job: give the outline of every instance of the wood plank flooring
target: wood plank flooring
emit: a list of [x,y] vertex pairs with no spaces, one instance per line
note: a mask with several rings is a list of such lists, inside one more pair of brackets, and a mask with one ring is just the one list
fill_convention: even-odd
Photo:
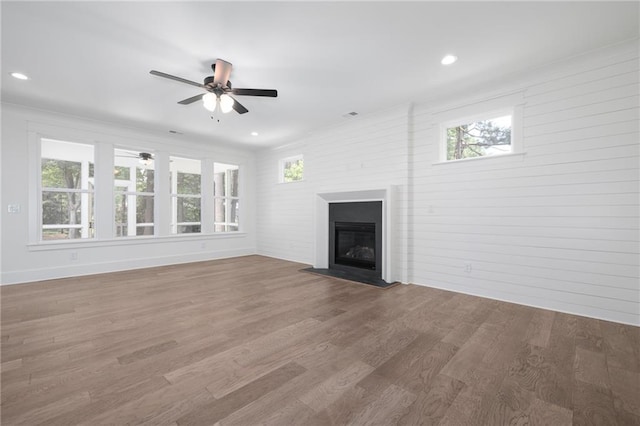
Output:
[[1,287],[1,421],[3,425],[122,425],[126,424],[165,425],[455,425],[640,425],[640,333],[638,328],[406,284],[385,290],[298,271],[306,265],[257,256],[238,258]]

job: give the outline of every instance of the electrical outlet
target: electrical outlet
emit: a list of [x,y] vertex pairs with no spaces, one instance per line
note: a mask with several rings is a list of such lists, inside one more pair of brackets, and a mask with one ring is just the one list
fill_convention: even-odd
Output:
[[467,273],[471,273],[472,271],[472,264],[468,263],[464,265],[464,271]]
[[78,259],[78,253],[74,251],[70,253],[70,260],[73,261],[77,261]]
[[202,242],[200,246],[201,249],[206,249],[206,242]]

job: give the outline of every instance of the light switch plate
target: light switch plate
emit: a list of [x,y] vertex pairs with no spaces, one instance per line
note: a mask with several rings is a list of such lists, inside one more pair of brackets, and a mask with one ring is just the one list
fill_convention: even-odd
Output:
[[18,204],[9,204],[7,210],[9,214],[17,214],[21,212],[21,206]]

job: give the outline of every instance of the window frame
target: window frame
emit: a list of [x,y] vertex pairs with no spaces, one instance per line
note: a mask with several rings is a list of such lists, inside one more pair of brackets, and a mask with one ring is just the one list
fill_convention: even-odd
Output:
[[[177,179],[179,170],[175,170],[175,172],[171,169],[171,164],[169,167],[170,181],[169,189],[171,208],[171,217],[170,219],[171,235],[203,234],[203,228],[202,218],[203,208],[203,199],[202,195],[203,185],[203,167],[202,160],[186,157],[174,155],[170,155],[169,158],[170,164],[175,159],[193,161],[198,161],[200,169],[198,173],[200,177],[200,190],[199,194],[181,194],[177,192]],[[177,205],[179,198],[185,198],[198,199],[200,204],[200,222],[177,222]],[[185,226],[200,225],[200,230],[197,232],[178,232],[178,226]],[[174,180],[173,173],[176,175]]]
[[[51,137],[38,134],[36,144],[36,160],[37,164],[36,171],[36,191],[37,195],[36,206],[36,213],[38,226],[35,232],[35,239],[38,243],[94,241],[96,239],[95,230],[95,225],[90,214],[93,212],[93,220],[95,220],[95,210],[96,196],[95,181],[96,147],[94,143],[90,143],[84,140],[78,141],[74,138],[65,137],[61,138]],[[91,184],[93,188],[65,188],[47,187],[43,186],[42,177],[42,160],[47,159],[56,160],[53,158],[43,157],[42,152],[42,144],[46,141],[51,141],[57,143],[63,143],[79,145],[84,145],[91,148],[92,152],[92,158],[89,162],[88,160],[86,170],[83,166],[83,162],[80,162],[81,168],[81,179],[86,179],[87,185]],[[43,199],[45,192],[51,192],[67,194],[76,193],[81,195],[81,206],[86,204],[86,224],[84,223],[85,217],[81,207],[81,224],[44,224]],[[78,238],[48,239],[44,239],[44,229],[81,229],[81,236]],[[90,172],[90,164],[94,164],[94,174],[93,178],[89,176]],[[61,160],[64,161],[73,161],[71,160]]]
[[[150,161],[153,161],[154,180],[154,192],[137,191],[137,175],[139,164],[124,166],[117,164],[116,157],[118,157],[117,151],[123,151],[129,154],[134,154],[138,151],[132,148],[114,147],[113,151],[114,167],[123,167],[129,169],[129,180],[120,179],[116,179],[115,174],[112,180],[113,196],[113,214],[112,218],[113,226],[113,238],[120,239],[158,236],[158,227],[155,218],[155,213],[157,206],[157,199],[156,170],[155,152],[149,152],[155,157]],[[135,216],[137,216],[137,204],[139,196],[146,197],[150,196],[153,197],[153,202],[154,218],[152,222],[135,222],[135,227],[136,231],[134,235],[130,235],[127,231],[127,235],[118,235],[118,227],[116,211],[117,205],[116,198],[119,194],[127,198],[127,213],[129,216],[130,206],[134,205]],[[152,227],[153,231],[151,234],[142,234],[138,235],[137,230],[142,227]],[[128,183],[126,191],[116,189],[123,185],[118,185],[118,181],[124,183]],[[131,190],[132,186],[136,188],[135,192]],[[130,226],[127,221],[127,228]]]
[[[103,134],[93,130],[84,130],[35,121],[28,123],[26,152],[29,172],[26,187],[26,215],[27,251],[73,250],[82,248],[119,247],[153,244],[165,244],[170,241],[201,241],[242,238],[247,236],[244,225],[238,215],[237,227],[229,232],[214,232],[212,216],[214,210],[213,183],[214,162],[236,166],[240,175],[238,179],[238,196],[228,198],[240,200],[246,192],[244,174],[251,178],[253,172],[245,170],[247,158],[240,156],[230,158],[211,151],[190,151],[176,154],[181,157],[201,159],[201,233],[171,234],[169,180],[169,157],[175,154],[171,148],[161,144],[143,144],[137,137],[123,137]],[[41,139],[47,139],[93,146],[93,166],[94,176],[93,199],[93,238],[42,240],[41,235],[42,214],[41,167]],[[115,237],[115,186],[114,181],[115,149],[129,151],[154,153],[154,197],[153,234],[127,237]],[[245,210],[245,215],[253,216],[251,210]],[[243,209],[247,203],[243,200]]]
[[[242,168],[240,164],[236,164],[225,162],[221,162],[215,161],[213,165],[214,172],[212,181],[213,183],[213,212],[212,233],[214,234],[229,233],[236,233],[241,231],[241,223],[239,211],[235,214],[238,219],[237,224],[228,220],[231,215],[231,206],[234,200],[238,202],[238,206],[240,206],[242,174]],[[224,172],[227,173],[233,170],[237,170],[238,175],[237,196],[227,195],[231,193],[230,188],[230,180],[225,176],[225,181],[224,196],[216,195],[215,192],[215,168],[216,164],[236,167],[236,169],[228,169]],[[222,200],[224,206],[225,218],[225,222],[216,222],[216,209],[215,211],[216,200]],[[225,231],[215,231],[216,226],[225,226]],[[230,230],[229,227],[235,227],[235,230]]]
[[[435,124],[438,157],[434,164],[445,164],[501,158],[513,156],[520,156],[524,154],[524,146],[522,134],[524,97],[522,92],[517,92],[506,95],[498,96],[494,98],[476,101],[465,105],[447,108],[442,111],[433,114]],[[511,115],[511,152],[493,155],[447,160],[447,129],[461,125],[500,117],[507,115]]]
[[[284,183],[286,184],[304,181],[304,154],[298,154],[292,156],[286,157],[279,160],[278,167],[278,178],[279,183]],[[303,160],[303,169],[302,178],[297,180],[285,180],[285,164],[289,162],[294,163],[292,162]]]

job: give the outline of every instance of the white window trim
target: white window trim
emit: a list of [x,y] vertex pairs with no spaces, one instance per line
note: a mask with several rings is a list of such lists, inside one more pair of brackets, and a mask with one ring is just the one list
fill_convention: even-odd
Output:
[[[141,195],[154,195],[155,202],[154,227],[154,235],[142,236],[115,237],[114,211],[115,189],[113,178],[114,160],[114,150],[118,149],[143,152],[153,151],[155,159],[155,170],[157,182],[168,180],[169,155],[175,155],[167,148],[149,150],[149,145],[143,146],[138,145],[139,139],[122,137],[90,130],[83,130],[37,122],[29,122],[27,130],[28,178],[28,240],[27,247],[29,251],[72,249],[90,247],[102,247],[162,243],[169,241],[189,241],[214,240],[230,238],[245,238],[249,235],[244,230],[246,224],[240,219],[237,230],[213,232],[213,221],[202,220],[200,233],[171,234],[170,215],[161,211],[160,201],[166,200],[167,211],[170,211],[170,191],[163,191],[164,186],[155,188],[155,192]],[[94,188],[92,192],[94,196],[95,234],[92,238],[82,238],[67,240],[42,240],[41,181],[41,139],[50,139],[94,146]],[[202,180],[201,197],[203,218],[213,214],[213,164],[217,163],[237,165],[240,174],[238,182],[239,197],[228,197],[240,200],[245,192],[244,182],[245,166],[241,158],[228,159],[223,156],[212,158],[208,156],[202,159]],[[186,158],[195,158],[193,152],[177,155]],[[167,176],[163,171],[166,162]]]
[[[444,111],[434,113],[436,135],[438,158],[433,164],[448,164],[517,156],[525,155],[523,139],[523,109],[524,99],[522,91],[466,105],[450,108]],[[511,132],[511,152],[502,154],[461,159],[447,160],[447,129],[458,125],[505,116],[512,115]]]
[[[29,132],[29,141],[31,145],[35,145],[34,150],[36,156],[32,164],[36,173],[30,174],[29,191],[35,185],[37,197],[35,201],[36,209],[30,209],[29,218],[36,217],[37,229],[29,231],[29,242],[45,243],[49,241],[43,239],[44,229],[81,229],[82,237],[77,239],[65,239],[64,242],[80,240],[93,240],[97,236],[89,236],[91,225],[89,218],[89,207],[86,202],[90,194],[94,196],[93,201],[95,204],[95,185],[93,189],[75,188],[51,188],[42,186],[42,141],[45,139],[62,142],[76,144],[91,146],[93,149],[93,154],[94,174],[96,165],[96,147],[94,143],[83,140],[77,141],[76,138],[69,138],[51,137],[35,132]],[[53,224],[47,225],[43,224],[43,211],[42,198],[44,192],[77,193],[81,194],[82,198],[82,220],[84,223],[72,225],[66,224]],[[94,179],[95,184],[95,178],[88,177],[89,170],[82,167],[83,179],[89,180]],[[30,180],[35,177],[35,182]]]
[[294,162],[300,160],[304,160],[304,154],[296,154],[298,155],[291,156],[284,158],[280,159],[278,165],[278,182],[280,183],[289,184],[304,181],[304,170],[302,179],[298,180],[289,181],[285,181],[284,174],[284,167],[287,162]]

